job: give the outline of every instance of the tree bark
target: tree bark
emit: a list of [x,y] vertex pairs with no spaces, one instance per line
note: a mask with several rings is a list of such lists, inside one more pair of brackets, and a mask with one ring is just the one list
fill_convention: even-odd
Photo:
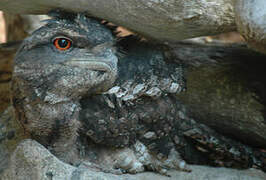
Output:
[[2,10],[10,13],[39,14],[47,13],[50,9],[61,8],[71,11],[82,12],[87,12],[93,16],[108,20],[118,25],[123,26],[131,30],[147,37],[162,41],[175,41],[183,39],[232,31],[236,29],[234,18],[233,3],[234,0],[213,0],[209,1],[177,0],[164,1],[152,0],[107,0],[41,0],[22,0],[18,1],[2,0],[0,3],[0,10]]
[[52,9],[59,8],[71,11],[80,12],[86,12],[93,16],[108,20],[118,25],[123,26],[146,37],[161,41],[167,41],[174,42],[185,39],[196,37],[216,34],[236,30],[236,26],[239,31],[246,39],[252,47],[262,52],[266,53],[265,47],[266,41],[264,36],[266,27],[265,20],[266,8],[266,1],[262,0],[213,0],[209,1],[177,0],[166,1],[152,0],[108,0],[110,1],[101,0],[25,0],[15,1],[3,0],[0,3],[0,10],[16,14],[45,14]]
[[266,53],[266,20],[266,1],[264,0],[256,0],[252,1],[248,0],[237,0],[236,3],[235,7],[236,17],[236,22],[238,27],[238,31],[243,35],[248,42],[250,46],[264,53]]

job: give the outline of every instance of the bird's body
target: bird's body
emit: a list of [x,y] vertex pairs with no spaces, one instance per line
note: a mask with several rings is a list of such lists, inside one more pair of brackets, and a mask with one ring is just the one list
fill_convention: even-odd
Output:
[[[38,141],[58,157],[67,163],[76,164],[82,160],[93,161],[97,157],[95,163],[100,165],[108,159],[106,167],[123,169],[127,172],[136,173],[144,170],[145,163],[151,164],[149,168],[160,172],[163,166],[157,158],[150,155],[150,160],[139,160],[134,149],[145,150],[148,155],[149,151],[138,139],[137,133],[141,123],[128,116],[132,113],[121,114],[116,111],[125,109],[118,107],[109,111],[112,115],[106,112],[107,109],[104,102],[99,104],[103,98],[111,103],[107,96],[96,96],[119,84],[121,92],[130,87],[129,92],[122,92],[121,103],[125,100],[125,95],[131,96],[132,89],[136,85],[132,100],[140,96],[146,96],[151,99],[156,99],[167,93],[176,93],[182,90],[182,76],[179,65],[175,63],[166,64],[163,52],[153,47],[146,49],[141,49],[146,45],[130,38],[126,41],[115,42],[112,32],[98,21],[80,14],[76,15],[61,12],[54,14],[53,18],[29,37],[24,40],[15,57],[12,84],[12,102],[17,120],[29,137]],[[118,59],[115,45],[124,48],[129,47],[129,51],[120,60],[118,69]],[[137,51],[132,53],[129,46],[136,43]],[[132,160],[129,165],[124,165],[129,156]],[[95,112],[106,118],[95,117]],[[181,157],[177,156],[171,159],[179,161]],[[173,146],[164,154],[167,156]],[[94,151],[100,154],[90,156]],[[100,121],[108,125],[103,127]],[[103,109],[97,109],[102,105]],[[94,145],[90,146],[91,141]],[[176,166],[170,163],[172,167]]]
[[[22,126],[23,132],[19,131],[17,125],[4,131],[0,126],[0,130],[7,141],[16,139],[31,138],[37,140],[63,161],[73,164],[81,163],[86,165],[88,161],[95,163],[95,167],[112,172],[113,169],[119,169],[123,172],[137,173],[147,169],[164,173],[167,168],[179,169],[189,171],[178,152],[184,157],[192,162],[208,162],[194,146],[207,146],[203,140],[195,144],[199,136],[209,142],[224,139],[203,125],[188,117],[186,109],[178,99],[176,95],[185,88],[183,68],[173,56],[167,47],[141,42],[136,38],[131,36],[116,42],[110,30],[95,19],[84,16],[65,13],[56,13],[53,19],[32,34],[29,38],[25,39],[15,57],[12,84],[12,107],[1,116],[0,123],[8,127],[15,119]],[[220,141],[219,148],[212,146],[215,155],[217,149],[222,148],[233,157],[238,157]],[[118,58],[116,49],[122,49],[126,53]],[[188,145],[191,149],[186,153]],[[11,116],[14,110],[16,116]],[[194,139],[189,141],[186,137]]]

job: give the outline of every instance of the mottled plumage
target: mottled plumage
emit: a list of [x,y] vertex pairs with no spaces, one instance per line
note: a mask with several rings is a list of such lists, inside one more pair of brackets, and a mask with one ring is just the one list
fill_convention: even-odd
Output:
[[[12,85],[12,100],[17,119],[24,129],[25,133],[42,144],[63,161],[73,164],[115,173],[122,172],[138,173],[147,169],[157,171],[165,174],[167,169],[171,168],[189,171],[179,154],[185,159],[193,163],[218,164],[213,156],[218,155],[221,148],[227,156],[224,161],[235,158],[236,164],[247,165],[248,161],[243,160],[238,162],[239,156],[250,157],[249,147],[241,151],[239,143],[235,142],[230,143],[230,147],[223,141],[224,137],[219,135],[207,127],[196,122],[188,116],[186,108],[178,99],[176,95],[185,89],[184,69],[168,47],[159,45],[154,45],[148,42],[142,42],[134,36],[130,36],[117,40],[110,29],[99,21],[81,14],[74,14],[62,12],[54,12],[52,20],[47,20],[47,24],[36,31],[23,42],[15,57]],[[58,38],[62,40],[63,49],[66,42],[71,41],[71,47],[65,50],[58,50],[54,43]],[[202,150],[208,146],[211,150],[208,156]]]
[[[160,171],[166,163],[168,167],[179,168],[179,156],[172,157],[170,161],[164,162],[170,152],[177,153],[173,146],[162,148],[168,150],[163,154],[166,158],[162,161],[153,155],[149,155],[150,151],[157,153],[153,148],[146,147],[142,142],[149,143],[142,140],[139,136],[140,132],[144,133],[148,122],[144,123],[146,108],[138,110],[143,119],[133,119],[137,115],[121,104],[126,103],[142,102],[142,98],[149,98],[148,102],[158,99],[158,106],[161,102],[160,97],[180,92],[184,87],[182,67],[174,62],[166,63],[167,58],[163,51],[165,47],[161,46],[156,47],[140,41],[133,36],[122,39],[116,42],[112,32],[107,26],[103,25],[99,21],[81,14],[76,15],[71,13],[55,12],[51,20],[47,20],[47,24],[34,32],[31,36],[24,40],[15,57],[12,85],[12,100],[17,119],[30,137],[38,141],[49,149],[62,160],[69,163],[75,164],[82,159],[92,161],[101,166],[106,160],[101,158],[110,153],[109,160],[111,157],[108,168],[121,168],[130,173],[143,171],[146,166],[153,170]],[[116,103],[108,99],[112,97],[116,93],[121,94]],[[143,155],[136,155],[141,152],[150,156],[149,160],[140,160]],[[129,155],[132,159],[131,165],[123,166]],[[118,60],[116,49],[125,53]],[[110,102],[109,106],[115,106],[109,111],[106,107],[106,102]],[[113,87],[106,95],[96,95],[104,92]],[[118,92],[110,92],[119,87]],[[101,154],[91,156],[92,152]],[[121,152],[126,152],[124,156],[120,156]],[[167,113],[170,107],[165,106]],[[71,47],[68,46],[67,42],[71,42]],[[177,161],[175,166],[171,161]],[[161,114],[163,118],[168,114]],[[60,45],[64,47],[58,49]],[[164,144],[169,142],[164,140]],[[118,74],[119,78],[115,81]],[[108,114],[106,110],[113,115]],[[149,114],[154,112],[146,112]]]
[[[72,162],[76,150],[75,145],[77,134],[80,124],[78,119],[80,108],[79,101],[81,97],[94,93],[99,93],[105,91],[111,87],[116,78],[117,70],[117,59],[114,46],[115,41],[110,30],[94,19],[88,18],[84,15],[70,15],[62,19],[62,16],[55,16],[44,26],[37,30],[29,37],[24,40],[15,57],[12,84],[12,101],[15,108],[17,118],[22,125],[26,132],[30,133],[32,137],[40,142],[61,158],[68,162]],[[59,50],[54,46],[53,41],[57,38],[66,38],[71,40],[72,44],[71,48],[63,51]]]

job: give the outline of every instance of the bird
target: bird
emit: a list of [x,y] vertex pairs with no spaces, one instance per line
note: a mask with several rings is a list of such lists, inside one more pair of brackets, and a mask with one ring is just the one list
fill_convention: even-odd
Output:
[[[184,153],[186,146],[197,146],[201,143],[205,149],[206,143],[200,141],[196,144],[186,139],[191,138],[195,141],[194,133],[210,142],[214,139],[223,139],[201,124],[197,123],[188,116],[186,108],[178,99],[176,95],[186,89],[185,85],[184,68],[171,53],[170,47],[151,43],[136,36],[128,36],[124,38],[117,38],[113,29],[102,21],[82,13],[73,13],[57,10],[50,13],[51,19],[44,25],[23,41],[15,56],[13,74],[11,82],[12,103],[16,121],[20,124],[25,134],[42,144],[61,160],[75,166],[100,169],[105,172],[118,173],[136,173],[151,170],[167,175],[167,169],[176,169],[191,172],[183,158],[201,159],[202,154],[193,152]],[[225,148],[226,152],[231,150]],[[224,147],[221,140],[221,147]]]
[[116,78],[117,72],[117,60],[116,51],[114,45],[115,39],[111,31],[103,25],[97,20],[89,18],[82,14],[77,15],[58,11],[50,12],[52,19],[47,20],[46,24],[37,30],[30,36],[23,41],[15,56],[13,74],[11,86],[12,102],[15,109],[16,118],[20,123],[25,131],[29,133],[31,137],[47,147],[53,153],[66,162],[72,162],[77,153],[75,142],[78,136],[77,132],[80,126],[78,118],[80,107],[79,99],[87,94],[103,92],[110,88]]
[[[97,156],[99,161],[94,161],[96,167],[105,171],[118,173],[117,169],[122,172],[136,173],[144,171],[146,164],[151,164],[149,169],[160,172],[165,174],[164,163],[161,164],[157,157],[149,154],[142,142],[138,141],[136,134],[141,124],[126,118],[128,114],[118,120],[111,123],[112,118],[102,109],[101,116],[105,116],[109,119],[95,119],[93,109],[98,107],[98,103],[104,96],[106,101],[112,103],[104,94],[115,86],[120,84],[121,90],[129,86],[121,83],[128,83],[135,81],[132,85],[138,83],[133,91],[135,96],[143,93],[148,97],[157,98],[163,93],[175,93],[182,90],[181,84],[180,66],[171,64],[166,65],[163,53],[152,48],[148,48],[146,53],[142,54],[146,49],[136,49],[133,54],[129,51],[123,54],[132,43],[143,48],[147,46],[134,36],[126,38],[126,40],[116,38],[114,30],[109,26],[96,19],[81,13],[71,13],[57,10],[50,13],[51,19],[47,20],[46,24],[34,32],[23,41],[15,56],[11,86],[12,102],[15,113],[15,118],[28,136],[42,144],[61,160],[72,165],[84,164],[85,159],[91,163]],[[98,162],[108,155],[112,157],[108,166]],[[140,161],[144,154],[149,156],[150,160]],[[110,125],[102,129],[101,120]],[[87,107],[92,104],[92,108],[88,108],[92,115],[87,115]],[[176,162],[181,157],[178,155],[171,159]],[[100,131],[92,131],[91,124]],[[139,151],[135,151],[136,147],[141,151],[142,156],[138,156]],[[128,165],[128,157],[132,158]],[[80,154],[87,154],[85,158]],[[172,154],[178,154],[174,150]],[[184,161],[180,161],[183,167]],[[134,54],[143,55],[138,57]],[[171,152],[167,150],[167,155]],[[88,155],[94,152],[92,156]]]

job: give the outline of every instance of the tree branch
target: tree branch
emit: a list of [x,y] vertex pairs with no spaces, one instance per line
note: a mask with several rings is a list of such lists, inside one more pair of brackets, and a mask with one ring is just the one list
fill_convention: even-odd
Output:
[[2,0],[0,2],[0,9],[9,13],[40,14],[46,13],[50,10],[56,8],[61,8],[72,11],[81,12],[85,11],[93,16],[105,19],[114,23],[125,27],[145,36],[148,37],[163,41],[175,41],[183,39],[232,31],[236,29],[234,18],[233,5],[232,0],[213,0],[209,1],[177,0],[164,1],[152,0],[87,0],[22,0],[18,1]]
[[250,46],[262,52],[266,53],[266,20],[265,22],[266,14],[266,1],[264,0],[257,0],[253,1],[247,0],[237,0],[235,7],[236,17],[236,22],[238,27],[238,31],[243,35],[248,42]]

